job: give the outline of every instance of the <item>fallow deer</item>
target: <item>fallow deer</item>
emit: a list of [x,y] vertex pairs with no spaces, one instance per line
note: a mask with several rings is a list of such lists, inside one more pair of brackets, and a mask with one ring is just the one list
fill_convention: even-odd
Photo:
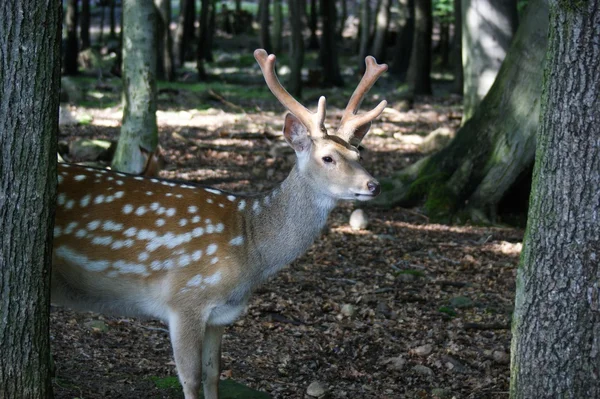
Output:
[[365,74],[348,103],[336,134],[328,134],[324,124],[326,108],[325,97],[319,99],[316,113],[311,112],[297,101],[282,87],[275,73],[275,56],[258,49],[254,53],[268,86],[274,95],[290,112],[285,118],[284,138],[295,151],[297,162],[286,179],[270,192],[251,196],[237,195],[211,188],[61,163],[58,168],[58,191],[54,238],[52,282],[52,302],[70,307],[131,316],[142,316],[163,320],[168,324],[178,373],[186,399],[197,399],[202,383],[206,399],[216,399],[218,395],[220,352],[223,329],[240,317],[254,288],[305,252],[317,237],[338,200],[370,200],[380,193],[380,184],[359,164],[360,154],[356,147],[367,133],[373,120],[382,113],[387,103],[383,101],[365,114],[357,115],[358,108],[364,96],[388,66],[376,64],[374,57],[367,57]]

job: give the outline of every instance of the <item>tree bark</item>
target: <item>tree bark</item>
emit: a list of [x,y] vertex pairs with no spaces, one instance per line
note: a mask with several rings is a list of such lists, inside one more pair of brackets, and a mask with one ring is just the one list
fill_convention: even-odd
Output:
[[260,12],[259,16],[260,30],[260,43],[261,47],[267,51],[267,53],[271,53],[272,49],[270,37],[270,13],[269,8],[270,0],[260,0]]
[[320,63],[323,70],[323,82],[324,86],[343,86],[344,84],[339,66],[338,55],[338,45],[336,42],[337,37],[335,32],[336,22],[336,9],[334,1],[326,0],[321,0],[320,7],[322,26],[322,33],[319,54]]
[[317,0],[310,0],[310,12],[308,20],[308,24],[310,35],[308,45],[308,49],[319,49],[319,41],[316,33],[317,31],[318,21]]
[[339,25],[338,31],[337,34],[340,39],[342,40],[345,27],[345,24],[348,17],[348,13],[347,2],[346,0],[342,0],[340,1],[341,11]]
[[64,73],[66,75],[74,75],[78,74],[78,56],[79,48],[77,31],[78,19],[78,11],[77,0],[68,0],[65,18],[65,26],[67,31],[66,46],[64,53],[63,63]]
[[401,0],[399,1],[402,11],[403,9],[403,17],[399,23],[399,30],[395,45],[394,46],[394,53],[390,68],[390,73],[401,80],[405,80],[409,65],[413,39],[414,35],[414,15],[415,13],[414,0]]
[[90,0],[82,0],[81,3],[80,33],[81,43],[81,50],[89,49],[91,45],[90,36]]
[[209,24],[210,16],[211,0],[201,0],[200,23],[200,27],[196,52],[196,57],[198,77],[199,80],[206,80],[207,76],[204,65],[204,61],[208,59],[209,53],[208,49],[209,43]]
[[195,4],[195,0],[180,0],[180,11],[176,33],[175,42],[175,46],[177,54],[177,58],[180,66],[182,66],[186,60],[193,60],[193,44],[195,40],[194,28],[195,14],[196,16]]
[[386,42],[386,38],[390,21],[390,16],[391,0],[381,0],[378,11],[376,16],[374,37],[372,49],[372,55],[376,58],[379,63],[384,62],[385,58]]
[[452,40],[450,59],[450,63],[453,71],[454,77],[452,88],[453,93],[463,95],[463,85],[464,83],[463,78],[462,55],[462,23],[461,0],[454,0],[454,34]]
[[456,214],[478,221],[495,220],[497,206],[519,175],[532,165],[535,148],[535,134],[538,124],[543,64],[547,39],[547,0],[530,0],[522,22],[495,82],[473,116],[457,133],[455,138],[446,148],[398,172],[390,179],[382,181],[383,193],[374,202],[387,205],[396,204],[413,205],[425,199],[425,210],[434,218],[444,219]]
[[360,4],[360,28],[359,55],[359,70],[362,74],[365,69],[365,65],[364,60],[369,54],[370,50],[371,34],[371,9],[369,0],[362,0]]
[[61,1],[34,1],[4,0],[0,5],[3,21],[0,25],[0,52],[3,66],[0,70],[0,232],[0,354],[0,398],[52,398],[50,366],[49,317],[53,217],[56,188],[56,161],[60,80],[61,20]]
[[110,0],[109,3],[109,39],[114,41],[117,37],[116,32],[116,0]]
[[288,90],[295,98],[300,99],[302,96],[302,71],[304,56],[304,44],[302,35],[303,23],[302,25],[303,11],[299,1],[293,1],[289,3],[289,18],[291,27],[290,46],[290,67],[291,71],[288,86]]
[[125,172],[137,174],[141,173],[144,169],[146,162],[142,149],[148,153],[153,153],[158,143],[158,134],[156,116],[156,15],[153,0],[126,0],[123,4],[123,84],[124,108],[121,132],[112,164],[113,169]]
[[282,31],[283,23],[282,4],[282,0],[274,0],[273,5],[273,12],[274,16],[273,21],[272,43],[273,47],[273,53],[280,54],[282,50]]
[[600,398],[600,393],[600,264],[600,224],[598,218],[598,207],[600,203],[600,154],[599,150],[600,82],[600,4],[598,0],[577,3],[552,1],[550,11],[550,29],[533,184],[526,237],[517,277],[517,289],[512,331],[511,398]]
[[157,78],[169,81],[173,81],[175,73],[174,68],[173,46],[173,42],[170,29],[171,13],[171,5],[170,0],[155,0],[155,4],[157,13],[157,68],[156,67]]
[[415,28],[408,72],[408,81],[411,91],[415,95],[428,95],[432,93],[430,76],[431,68],[431,48],[432,24],[432,7],[431,0],[415,0]]
[[516,0],[462,0],[461,8],[462,16],[462,59],[464,80],[463,99],[463,122],[469,119],[473,114],[477,106],[491,87],[495,79],[509,48],[514,33],[517,27],[517,17]]

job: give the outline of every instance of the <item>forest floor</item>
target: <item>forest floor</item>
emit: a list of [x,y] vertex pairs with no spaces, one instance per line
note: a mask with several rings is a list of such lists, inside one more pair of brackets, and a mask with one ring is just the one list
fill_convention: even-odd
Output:
[[[318,380],[329,391],[330,398],[503,398],[508,396],[510,333],[516,270],[524,231],[508,227],[449,226],[432,223],[418,208],[366,209],[370,224],[366,230],[352,230],[347,223],[352,210],[365,204],[342,203],[332,212],[325,232],[305,254],[256,291],[244,316],[226,329],[223,346],[222,375],[278,398],[305,398],[308,385]],[[158,118],[161,144],[167,164],[160,177],[192,181],[235,192],[267,191],[283,180],[293,165],[294,155],[280,136],[284,112],[264,86],[255,67],[239,73],[253,75],[245,95],[227,92],[229,86],[218,79],[210,86],[178,84],[160,88]],[[54,382],[55,398],[182,398],[181,389],[170,387],[176,376],[167,327],[160,322],[75,312],[53,306],[51,314],[51,335],[56,374]],[[363,165],[377,178],[386,176],[422,157],[418,144],[426,133],[442,127],[455,131],[460,120],[460,99],[443,93],[416,101],[412,110],[402,111],[401,100],[392,80],[383,79],[364,103],[363,110],[385,97],[391,103],[363,143],[369,149]],[[62,126],[59,140],[70,142],[79,138],[117,138],[122,110],[109,99],[120,95],[117,83],[99,83],[92,77],[76,81],[84,90],[82,105],[63,106],[84,124]],[[308,90],[303,102],[312,109],[322,91],[330,100],[328,123],[335,126],[356,79],[348,74],[348,89]]]

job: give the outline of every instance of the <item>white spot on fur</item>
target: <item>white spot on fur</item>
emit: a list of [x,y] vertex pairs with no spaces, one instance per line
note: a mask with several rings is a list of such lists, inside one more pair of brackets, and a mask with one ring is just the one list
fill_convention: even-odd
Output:
[[92,244],[99,245],[107,246],[111,244],[113,241],[113,240],[112,236],[97,236],[92,239]]
[[73,209],[75,202],[74,200],[68,200],[65,205],[65,209]]
[[201,285],[203,280],[203,276],[199,274],[193,277],[187,282],[186,286],[193,287],[197,287]]
[[238,211],[240,211],[244,210],[246,205],[246,201],[245,200],[241,200],[238,205]]
[[55,252],[56,256],[64,259],[84,268],[89,271],[97,272],[105,270],[109,267],[109,262],[105,260],[93,260],[89,259],[86,255],[80,253],[66,246],[62,246],[57,248]]
[[206,250],[206,254],[209,255],[211,255],[217,252],[218,246],[215,244],[209,244]]
[[148,274],[146,268],[143,264],[133,263],[128,262],[123,260],[119,260],[113,263],[113,267],[117,269],[122,273],[129,274],[138,274],[143,275]]
[[181,198],[184,196],[181,194],[176,194],[175,197],[177,198]]
[[187,225],[188,221],[187,219],[180,219],[179,222],[179,226],[183,227]]
[[119,191],[115,193],[114,196],[116,198],[122,198],[124,196],[124,192],[123,191]]
[[139,216],[143,216],[147,211],[147,209],[146,207],[142,205],[136,209],[135,214]]
[[58,184],[62,184],[64,181],[64,177],[60,175],[58,175],[57,178]]
[[223,232],[224,228],[224,224],[223,223],[219,223],[215,226],[215,230],[218,234],[219,233]]
[[103,230],[108,231],[119,231],[123,229],[123,224],[114,222],[112,221],[107,221],[103,223]]
[[133,179],[140,181],[144,180],[143,177],[139,176],[137,176]]
[[128,237],[132,237],[136,235],[137,233],[137,228],[133,227],[131,227],[129,228],[122,233]]
[[158,202],[154,202],[150,205],[150,209],[153,211],[157,211],[160,207],[160,204]]
[[165,220],[163,219],[157,219],[155,223],[157,227],[161,227],[165,225]]
[[236,200],[236,197],[232,195],[228,195],[227,198],[228,200],[232,202]]
[[192,219],[192,223],[199,223],[201,220],[202,219],[198,216],[194,216]]
[[145,193],[148,197],[149,196],[153,195],[153,192],[149,191],[145,191],[147,192]]
[[110,195],[111,196],[107,196],[105,199],[105,202],[108,203],[109,203],[113,202],[114,198],[114,196]]
[[88,194],[87,194],[81,198],[80,203],[79,203],[81,207],[87,207],[89,204],[91,200],[91,196]]
[[213,265],[217,263],[219,260],[219,258],[217,257],[215,257],[211,259],[211,264],[213,264]]
[[87,228],[92,231],[97,229],[100,225],[102,223],[98,220],[94,220],[96,221],[89,222],[87,225]]
[[[221,281],[222,275],[221,271],[217,271],[212,275],[204,279],[204,282],[209,285],[213,285],[213,286],[217,284]],[[216,260],[215,262],[210,261],[212,262],[210,263],[216,263],[217,260],[218,262],[218,258],[213,258],[213,261]]]
[[72,233],[77,226],[79,224],[76,222],[71,222],[65,227],[64,234],[68,235]]
[[62,231],[61,227],[57,226],[55,226],[53,232],[54,237],[60,237],[62,235]]
[[220,203],[217,205],[221,208],[224,208],[226,206],[222,203]]
[[104,195],[98,195],[94,200],[94,204],[100,204],[104,202]]
[[192,253],[192,259],[193,261],[197,261],[201,258],[203,253],[202,250],[197,250]]
[[257,213],[259,213],[261,209],[260,204],[258,200],[255,200],[254,204],[253,202],[253,210]]
[[158,234],[154,231],[149,230],[145,229],[141,229],[137,234],[137,238],[140,240],[151,240],[157,237]]
[[193,205],[188,207],[188,212],[191,213],[196,213],[198,211],[198,207]]
[[244,240],[245,239],[241,236],[237,236],[229,241],[230,245],[234,246],[238,246],[243,244]]
[[132,205],[131,204],[127,204],[122,208],[122,212],[125,214],[130,214],[133,210],[134,209]]
[[214,203],[213,199],[209,198],[207,199],[207,203],[212,204]]
[[206,226],[206,232],[207,234],[211,234],[214,233],[215,229],[214,225],[210,224]]
[[88,177],[85,175],[78,175],[74,177],[74,180],[77,181],[82,181],[86,179]]
[[62,206],[63,205],[66,203],[66,197],[65,193],[60,193],[57,197],[57,204]]
[[166,216],[171,217],[175,215],[176,211],[176,209],[174,208],[168,208],[170,209],[166,210]]
[[84,229],[79,229],[75,234],[76,237],[79,238],[85,238],[87,235],[87,231]]
[[220,191],[213,189],[209,188],[205,188],[205,191],[216,195],[220,195],[221,193]]
[[191,259],[189,255],[185,254],[184,254],[179,257],[178,264],[179,267],[184,267],[188,266],[191,262]]
[[203,235],[204,233],[204,229],[202,227],[198,227],[193,229],[192,234],[193,237],[199,237]]
[[144,262],[149,259],[149,254],[146,252],[142,252],[138,255],[138,259],[140,262]]

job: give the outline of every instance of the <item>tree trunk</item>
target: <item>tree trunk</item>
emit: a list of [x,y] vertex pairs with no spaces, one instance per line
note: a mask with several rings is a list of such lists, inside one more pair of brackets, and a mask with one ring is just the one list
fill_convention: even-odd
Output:
[[316,33],[317,31],[318,19],[317,0],[310,0],[310,12],[308,22],[308,26],[310,31],[310,35],[308,45],[308,49],[319,49],[319,41]]
[[341,5],[341,12],[338,31],[337,34],[340,39],[342,40],[345,27],[345,24],[348,17],[347,1],[346,0],[342,0],[340,1]]
[[477,106],[488,91],[493,83],[509,48],[512,38],[517,26],[517,17],[516,0],[462,0],[461,8],[462,16],[462,59],[464,80],[463,99],[463,122],[469,119],[473,114]]
[[408,83],[414,95],[427,95],[432,94],[430,74],[431,70],[431,65],[432,7],[431,0],[415,0],[415,21],[414,32],[408,71]]
[[293,1],[289,3],[289,18],[291,27],[290,46],[290,67],[291,71],[288,86],[288,90],[296,99],[300,99],[302,96],[302,71],[304,56],[304,45],[302,33],[303,27],[302,21],[303,13],[301,5],[299,1]]
[[260,12],[259,16],[260,30],[260,43],[261,47],[267,51],[267,53],[271,53],[272,49],[270,37],[270,27],[269,29],[270,21],[270,15],[269,8],[270,0],[260,0]]
[[176,33],[175,42],[175,46],[177,54],[177,58],[180,66],[182,66],[186,60],[193,60],[193,42],[195,41],[194,24],[196,13],[195,4],[195,0],[180,0],[180,11]]
[[174,70],[173,45],[170,28],[171,14],[171,5],[170,0],[154,0],[156,8],[157,14],[157,66],[156,70],[157,78],[163,80],[172,81],[175,75]]
[[323,70],[323,84],[326,86],[342,86],[344,84],[339,66],[338,55],[338,43],[335,42],[337,37],[335,32],[336,22],[336,9],[334,1],[326,0],[321,0],[320,7],[322,26],[322,33],[319,54],[320,63]]
[[81,50],[89,49],[91,45],[90,36],[90,0],[82,0],[81,3],[80,33],[81,43]]
[[463,78],[462,55],[462,23],[461,0],[454,0],[454,34],[452,40],[452,45],[450,56],[450,63],[453,71],[454,77],[452,88],[453,93],[463,95]]
[[122,73],[123,81],[124,110],[121,132],[112,165],[113,169],[125,172],[137,174],[141,173],[144,169],[146,162],[142,149],[148,153],[154,152],[158,143],[158,134],[156,116],[156,14],[153,0],[141,0],[131,1],[123,1],[123,69]]
[[109,39],[114,41],[117,37],[116,32],[116,0],[110,0],[109,3],[109,26],[110,24]]
[[390,20],[390,14],[391,0],[381,0],[379,8],[376,17],[374,39],[372,49],[372,54],[380,63],[385,60],[386,40],[387,33]]
[[210,0],[210,8],[208,28],[207,35],[205,50],[205,59],[207,62],[211,62],[214,60],[212,51],[213,45],[214,33],[216,29],[216,0]]
[[495,218],[497,205],[520,174],[532,165],[535,148],[535,134],[538,124],[542,74],[547,37],[547,0],[531,0],[512,45],[494,84],[470,120],[458,131],[454,140],[445,148],[397,173],[391,179],[382,181],[383,193],[375,202],[381,204],[414,204],[425,199],[425,210],[433,217],[443,219],[464,209],[473,220],[484,221]]
[[210,15],[210,6],[211,0],[201,0],[200,23],[200,27],[196,52],[196,56],[198,79],[202,81],[207,79],[207,75],[204,66],[204,61],[207,60],[208,52],[207,48],[209,43],[208,37],[209,33],[208,30]]
[[64,75],[76,75],[78,72],[78,51],[79,51],[77,30],[78,20],[78,11],[77,0],[68,0],[65,18],[65,25],[67,32],[66,45],[64,53],[63,63]]
[[437,52],[439,56],[439,67],[445,70],[449,68],[450,62],[450,26],[448,22],[441,22],[440,25],[440,37],[439,42],[437,48]]
[[273,7],[274,18],[273,25],[273,33],[272,37],[273,53],[280,54],[282,50],[282,30],[283,22],[282,5],[281,0],[274,0]]
[[370,52],[371,30],[371,9],[369,0],[362,0],[360,7],[360,29],[359,56],[359,70],[362,74],[365,69],[364,59],[368,56]]
[[415,11],[414,0],[400,0],[399,2],[403,11],[403,17],[398,24],[399,30],[395,45],[394,46],[394,53],[390,68],[390,73],[400,79],[405,80],[409,65],[413,39],[414,35],[414,19]]
[[576,3],[553,1],[550,12],[550,29],[535,167],[526,237],[517,276],[517,291],[512,331],[511,398],[600,398],[600,351],[600,266],[598,260],[600,253],[600,224],[598,220],[598,207],[600,203],[600,154],[598,150],[600,110],[600,42],[600,4],[598,0]]
[[0,389],[0,398],[52,398],[50,368],[49,315],[53,218],[56,189],[56,161],[60,80],[61,22],[61,1],[35,1],[4,0],[2,4],[3,22],[0,26],[0,51],[3,67],[0,71],[0,232]]

